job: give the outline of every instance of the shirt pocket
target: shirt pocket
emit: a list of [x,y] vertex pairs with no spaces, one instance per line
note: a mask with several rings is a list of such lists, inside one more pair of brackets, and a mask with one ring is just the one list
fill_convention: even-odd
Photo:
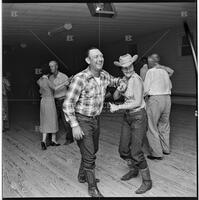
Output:
[[91,98],[95,96],[96,95],[96,91],[95,87],[91,85],[91,86],[85,88],[84,93],[84,94],[86,98]]

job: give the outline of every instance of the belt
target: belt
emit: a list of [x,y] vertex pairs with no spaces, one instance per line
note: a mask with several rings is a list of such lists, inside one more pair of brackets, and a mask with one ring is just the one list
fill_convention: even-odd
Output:
[[167,96],[171,94],[158,94],[156,95],[148,95],[148,97],[155,96]]
[[64,97],[58,97],[60,98],[55,98],[55,100],[62,100],[66,98]]
[[138,109],[140,110],[134,110],[136,111],[130,110],[126,110],[126,112],[127,114],[139,112],[145,109],[143,108]]
[[76,114],[81,116],[86,117],[90,119],[98,119],[99,117],[99,115],[93,116],[87,116],[80,113],[76,112]]

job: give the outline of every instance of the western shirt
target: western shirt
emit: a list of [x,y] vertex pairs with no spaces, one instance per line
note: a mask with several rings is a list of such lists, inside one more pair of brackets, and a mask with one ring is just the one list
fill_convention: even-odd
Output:
[[100,115],[100,114],[102,110],[106,91],[107,86],[115,86],[115,87],[119,84],[120,78],[115,78],[109,74],[109,73],[104,70],[101,71],[99,76],[100,80],[100,85],[98,84],[88,66],[88,68],[79,73],[74,76],[69,87],[68,91],[67,91],[65,100],[63,104],[63,110],[65,114],[66,120],[70,122],[71,127],[77,126],[78,124],[77,120],[76,119],[75,113],[79,113],[86,116],[92,117]]

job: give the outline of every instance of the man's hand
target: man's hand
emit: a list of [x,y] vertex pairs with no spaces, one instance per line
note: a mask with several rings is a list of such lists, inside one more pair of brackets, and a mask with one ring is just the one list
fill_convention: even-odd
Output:
[[47,78],[48,80],[48,76],[47,75],[43,75],[42,78]]
[[117,88],[118,91],[120,92],[124,92],[125,91],[127,87],[127,83],[123,80],[121,80],[118,87]]
[[73,138],[76,138],[74,139],[79,140],[83,138],[84,134],[80,126],[79,125],[72,128]]
[[160,65],[156,65],[155,68],[158,69],[162,69],[166,70],[164,66]]
[[110,112],[114,112],[120,109],[118,107],[120,106],[113,104],[109,103],[110,107]]

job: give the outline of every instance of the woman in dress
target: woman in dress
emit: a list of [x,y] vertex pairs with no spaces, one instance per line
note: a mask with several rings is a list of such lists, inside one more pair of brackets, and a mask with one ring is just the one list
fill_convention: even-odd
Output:
[[58,146],[61,145],[57,143],[56,138],[56,133],[58,130],[58,124],[57,113],[54,100],[53,91],[54,90],[58,89],[64,85],[68,85],[68,81],[61,84],[55,87],[55,86],[48,78],[49,73],[49,69],[48,66],[45,66],[42,70],[42,76],[37,82],[37,83],[40,87],[41,100],[40,105],[40,132],[43,133],[43,137],[42,139],[41,146],[42,150],[46,150],[47,149],[46,142],[47,134],[50,133],[52,134],[52,141],[50,145],[53,146]]

